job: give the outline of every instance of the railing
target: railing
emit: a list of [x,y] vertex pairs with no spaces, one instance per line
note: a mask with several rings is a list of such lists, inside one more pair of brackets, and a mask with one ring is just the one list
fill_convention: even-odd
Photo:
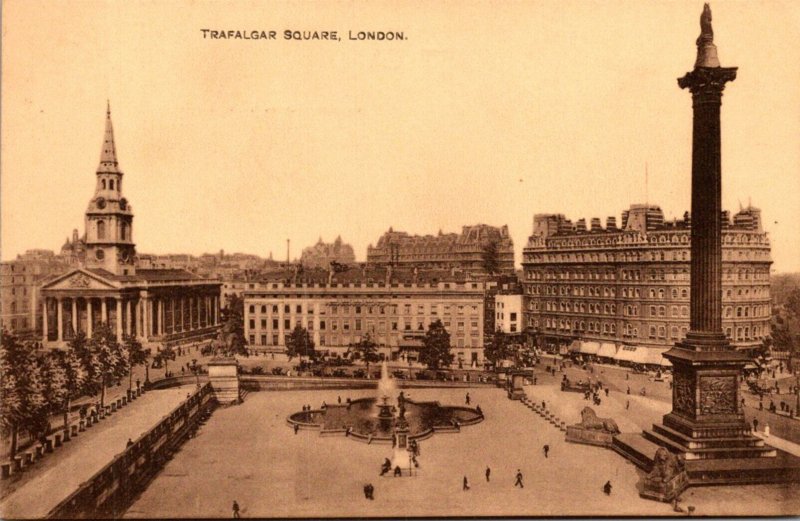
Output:
[[136,495],[141,492],[166,463],[172,453],[198,425],[201,419],[214,405],[213,392],[210,384],[206,383],[162,420],[88,480],[80,485],[78,489],[52,509],[47,518],[106,518],[120,517]]

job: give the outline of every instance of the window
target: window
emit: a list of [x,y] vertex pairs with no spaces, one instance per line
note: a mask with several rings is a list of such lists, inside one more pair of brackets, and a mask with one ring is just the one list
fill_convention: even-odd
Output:
[[249,308],[249,313],[254,314],[255,312],[255,307],[254,305],[250,305]]
[[512,312],[511,314],[510,312],[510,320],[513,322],[517,320],[517,314],[516,312]]
[[267,335],[263,334],[260,337],[260,344],[262,345],[266,345],[267,343]]
[[98,239],[105,239],[105,222],[103,221],[98,221],[97,226],[97,235]]
[[109,180],[109,189],[114,190],[114,180]]
[[291,328],[290,323],[290,319],[284,319],[284,330],[285,328],[287,330]]
[[290,313],[290,306],[287,304],[285,304],[284,307],[284,313]]
[[278,329],[279,325],[278,319],[274,318],[272,321],[272,328],[274,329]]
[[261,329],[266,329],[267,327],[267,320],[262,318],[261,321]]
[[255,329],[255,321],[254,319],[250,319],[249,322],[249,328],[251,329]]
[[326,328],[326,324],[325,320],[321,320],[320,323],[320,330],[325,330]]
[[298,314],[302,313],[302,305],[298,305],[300,304],[296,305],[296,313]]
[[278,307],[277,305],[273,305],[272,308],[272,313],[278,314]]
[[255,345],[255,336],[256,335],[252,334],[250,335],[249,336],[249,344],[251,345]]

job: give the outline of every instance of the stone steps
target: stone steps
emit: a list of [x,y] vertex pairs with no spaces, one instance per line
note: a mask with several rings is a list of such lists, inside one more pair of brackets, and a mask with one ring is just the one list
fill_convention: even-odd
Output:
[[766,446],[756,447],[732,447],[726,446],[724,441],[716,441],[716,446],[691,449],[669,437],[656,432],[648,430],[642,433],[645,438],[674,452],[685,454],[685,460],[706,459],[749,458],[755,458],[774,457],[776,453],[774,448]]

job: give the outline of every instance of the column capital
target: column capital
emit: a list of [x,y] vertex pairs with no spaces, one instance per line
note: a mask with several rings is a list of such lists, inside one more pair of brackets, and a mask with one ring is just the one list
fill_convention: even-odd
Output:
[[677,80],[678,84],[681,89],[689,89],[695,99],[702,101],[711,101],[718,100],[727,82],[736,80],[738,67],[696,67],[695,69]]

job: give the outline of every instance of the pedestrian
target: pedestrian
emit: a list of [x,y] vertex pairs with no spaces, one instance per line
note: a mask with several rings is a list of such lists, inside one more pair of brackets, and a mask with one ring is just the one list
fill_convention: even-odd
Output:
[[764,437],[766,437],[768,438],[770,434],[770,429],[769,424],[767,424],[764,429]]
[[626,400],[626,410],[628,410],[630,405],[630,401],[628,400]]
[[543,450],[545,458],[548,458],[549,449],[550,449],[549,445],[547,444],[546,443],[543,447]]
[[610,396],[609,395],[609,389],[606,387],[604,390],[606,397]]
[[763,411],[763,401],[759,401],[759,410]]
[[341,404],[342,400],[341,401],[341,396],[337,396],[338,405],[339,404]]
[[476,408],[477,413],[482,417],[483,415],[482,411],[479,405]]
[[468,491],[470,488],[468,483],[468,479],[465,475],[463,478],[462,491]]
[[486,470],[485,471],[485,477],[487,482],[491,481],[490,480],[491,469],[487,466]]
[[603,490],[606,495],[610,495],[612,488],[610,481],[607,481],[603,487]]
[[402,475],[401,467],[398,465],[397,465],[394,470],[394,477],[401,477]]
[[628,395],[632,394],[630,392],[630,386],[628,386],[627,389],[626,394]]
[[137,390],[137,392],[140,388],[140,380],[137,378],[136,382]]
[[299,424],[295,423],[294,426],[294,431],[295,435],[297,435],[299,430]]
[[520,488],[524,488],[523,481],[523,476],[520,469],[519,468],[516,474],[516,480],[514,486],[519,486]]
[[236,519],[240,518],[240,514],[239,512],[240,508],[237,502],[234,499],[232,507],[233,514],[233,518]]
[[469,405],[470,403],[470,396],[468,392],[467,391],[465,399],[466,405]]
[[537,385],[538,380],[536,376],[534,376],[533,380],[533,384],[536,385]]
[[131,446],[135,444],[133,443],[131,438],[129,438],[127,442],[126,447],[127,448],[131,447]]

